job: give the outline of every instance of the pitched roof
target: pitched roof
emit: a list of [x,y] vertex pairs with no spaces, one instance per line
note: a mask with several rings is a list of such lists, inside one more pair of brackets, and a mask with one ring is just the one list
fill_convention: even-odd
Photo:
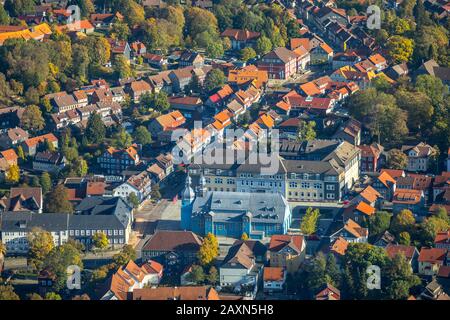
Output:
[[280,59],[285,64],[294,59],[297,59],[298,55],[294,52],[284,47],[278,47],[266,54],[262,59],[267,58],[271,59],[276,58]]
[[246,29],[227,29],[220,35],[223,37],[228,37],[232,38],[237,41],[246,41],[254,39],[259,37],[260,36],[260,32],[256,32],[250,31]]
[[50,133],[35,137],[25,140],[25,144],[29,147],[33,147],[40,143],[44,142],[46,140],[50,142],[57,142],[58,140],[54,134],[53,133]]
[[368,229],[366,228],[361,227],[360,225],[351,219],[348,219],[345,224],[344,226],[344,230],[348,231],[351,234],[357,238],[363,237],[367,237],[368,235]]
[[339,237],[331,244],[330,249],[330,251],[338,254],[342,256],[345,255],[346,251],[348,247],[349,243],[348,241],[341,237]]
[[409,189],[397,189],[394,193],[393,202],[392,200],[393,203],[412,204],[419,204],[423,196],[423,191],[419,190]]
[[298,254],[302,252],[303,246],[304,237],[300,235],[273,235],[270,241],[268,250],[274,252],[278,252],[288,246],[289,247],[296,251]]
[[384,185],[388,188],[390,188],[390,185],[387,183],[390,182],[394,184],[396,183],[396,181],[392,176],[391,178],[390,174],[385,171],[384,172],[380,172],[382,173],[378,176],[378,180]]
[[371,186],[367,186],[359,195],[371,203],[376,201],[380,196],[381,198],[381,194],[372,187]]
[[363,201],[362,201],[356,206],[356,210],[357,210],[367,215],[367,216],[371,216],[376,213],[374,212],[376,211],[374,207],[370,206],[370,205]]
[[447,249],[431,248],[422,248],[419,255],[418,261],[421,262],[438,263],[443,264],[444,261],[447,253]]
[[9,163],[16,163],[18,159],[18,157],[14,149],[8,149],[0,152],[1,156],[0,158],[2,158],[2,157]]
[[315,296],[316,300],[340,300],[340,290],[339,290],[330,284],[328,282],[327,284],[323,286]]
[[448,230],[443,232],[439,232],[437,233],[435,238],[434,241],[435,244],[450,244],[450,229]]
[[284,279],[285,272],[284,268],[280,267],[265,267],[263,273],[263,280],[266,281],[283,281]]
[[186,121],[185,117],[184,117],[180,111],[176,110],[167,114],[157,117],[156,120],[163,128],[163,131],[170,130],[172,130],[179,127],[185,123]]
[[400,254],[404,255],[406,259],[411,260],[414,256],[415,251],[416,253],[416,247],[413,246],[401,245],[387,244],[389,245],[385,248],[387,254],[391,259],[395,257],[395,255]]
[[203,241],[201,238],[194,233],[189,231],[170,231],[158,230],[144,245],[142,250],[151,251],[198,251]]
[[219,296],[217,292],[214,288],[206,286],[186,286],[184,287],[163,287],[153,288],[133,289],[132,296],[133,300],[219,300]]
[[386,172],[390,176],[395,179],[397,179],[397,178],[405,175],[404,171],[399,169],[381,169],[380,173],[381,172],[382,173]]

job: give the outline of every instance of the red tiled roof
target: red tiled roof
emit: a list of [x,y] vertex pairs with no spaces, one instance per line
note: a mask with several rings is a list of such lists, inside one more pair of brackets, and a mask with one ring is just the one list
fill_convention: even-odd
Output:
[[285,274],[284,268],[280,267],[265,267],[263,273],[263,280],[266,281],[283,281],[284,277],[284,272]]
[[386,252],[387,254],[391,259],[395,257],[395,255],[399,254],[403,254],[408,260],[412,259],[416,250],[415,246],[398,245],[389,244],[386,248]]
[[422,248],[420,252],[418,261],[421,262],[439,263],[443,263],[444,262],[447,251],[446,249],[430,248]]

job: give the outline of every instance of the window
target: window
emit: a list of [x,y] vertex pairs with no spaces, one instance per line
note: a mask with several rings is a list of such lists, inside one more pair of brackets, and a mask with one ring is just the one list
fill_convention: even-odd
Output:
[[326,188],[326,190],[335,190],[335,186],[333,185],[327,185]]

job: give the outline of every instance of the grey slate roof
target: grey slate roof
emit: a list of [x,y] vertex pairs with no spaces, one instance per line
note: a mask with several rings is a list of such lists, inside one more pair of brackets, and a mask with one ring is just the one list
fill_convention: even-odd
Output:
[[286,208],[288,204],[281,194],[269,193],[247,193],[235,192],[231,193],[214,191],[215,192],[209,192],[203,197],[197,196],[193,204],[193,214],[214,214],[214,221],[227,221],[240,220],[243,215],[250,214],[253,222],[264,222],[283,223],[285,216]]
[[30,231],[35,227],[39,227],[50,232],[65,231],[68,229],[69,221],[69,214],[61,214],[49,213],[37,214],[29,212],[5,212],[0,215],[0,230],[4,232],[21,232]]

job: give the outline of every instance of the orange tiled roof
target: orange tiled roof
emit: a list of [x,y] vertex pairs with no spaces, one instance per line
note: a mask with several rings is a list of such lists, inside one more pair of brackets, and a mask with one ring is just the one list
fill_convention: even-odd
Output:
[[356,210],[357,210],[369,216],[373,215],[375,212],[375,208],[366,203],[367,202],[362,201],[357,205]]
[[284,278],[284,272],[285,274],[284,268],[280,267],[265,267],[264,269],[263,276],[263,280],[266,281],[282,281]]
[[423,192],[421,190],[407,189],[398,189],[394,192],[394,196],[393,203],[412,204],[418,204],[421,200]]
[[8,149],[0,152],[2,156],[7,162],[12,163],[17,163],[18,157],[14,149]]
[[12,32],[8,32],[0,33],[0,45],[4,43],[7,39],[23,39],[27,40],[32,39],[38,40],[44,38],[44,37],[52,34],[52,32],[48,24],[44,23],[43,24],[37,25],[31,28],[19,31]]
[[348,219],[344,227],[344,229],[353,235],[358,238],[363,237],[367,237],[368,235],[368,229],[364,228],[361,227],[361,226],[351,219]]
[[381,198],[381,194],[372,187],[371,186],[367,186],[360,194],[360,196],[372,203],[373,202],[375,202],[380,196]]
[[50,142],[57,142],[58,140],[54,134],[50,133],[47,134],[31,138],[25,141],[25,145],[26,143],[28,147],[32,147],[47,140]]
[[348,247],[349,243],[348,241],[341,237],[338,237],[333,243],[331,246],[330,251],[334,252],[340,255],[344,256]]

